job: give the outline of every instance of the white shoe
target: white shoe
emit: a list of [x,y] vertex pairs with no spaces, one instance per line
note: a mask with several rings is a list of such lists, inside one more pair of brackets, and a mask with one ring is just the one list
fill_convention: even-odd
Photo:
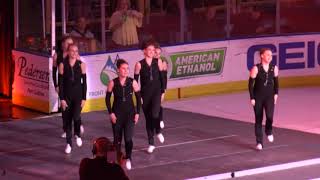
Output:
[[159,133],[157,136],[158,140],[159,138],[160,143],[164,143],[164,135],[163,137],[162,133]]
[[150,144],[147,151],[149,151],[147,152],[151,154],[153,152],[155,148],[155,146],[151,145]]
[[269,142],[273,142],[274,141],[274,137],[271,133],[271,135],[268,135],[267,138]]
[[80,127],[80,133],[83,134],[84,134],[84,126],[82,124]]
[[164,127],[164,122],[162,121],[160,121],[160,128],[163,129]]
[[72,153],[71,152],[71,145],[69,144],[67,144],[65,149],[65,153],[68,154]]
[[131,168],[131,163],[130,159],[127,159],[126,162],[126,168],[129,170],[131,170],[132,166]]
[[82,145],[82,139],[76,135],[75,138],[76,136],[76,143],[78,147],[81,147]]
[[61,138],[66,138],[66,132],[64,132],[61,134]]
[[256,146],[257,151],[258,150],[262,150],[262,148],[263,148],[261,143],[258,143]]

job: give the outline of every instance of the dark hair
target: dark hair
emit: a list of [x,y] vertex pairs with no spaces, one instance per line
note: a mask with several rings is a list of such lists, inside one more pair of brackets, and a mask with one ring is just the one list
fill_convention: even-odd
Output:
[[113,145],[109,139],[105,137],[100,137],[98,138],[94,141],[93,146],[92,152],[95,156],[98,153],[102,153],[104,154],[108,152],[109,151],[113,150]]
[[161,49],[160,44],[157,42],[156,43],[155,41],[154,46],[156,49]]
[[141,46],[141,50],[143,50],[150,46],[159,47],[161,46],[155,41],[156,40],[151,39],[149,40],[148,40],[142,43]]
[[271,49],[269,48],[261,48],[259,52],[260,54],[261,55],[265,53],[267,51],[271,51]]
[[128,66],[128,62],[123,59],[119,59],[116,61],[116,65],[118,69],[120,68],[122,64],[127,64]]
[[72,39],[72,37],[68,35],[66,35],[61,38],[62,39],[57,39],[57,41],[55,50],[58,51],[62,51],[62,44],[68,39]]

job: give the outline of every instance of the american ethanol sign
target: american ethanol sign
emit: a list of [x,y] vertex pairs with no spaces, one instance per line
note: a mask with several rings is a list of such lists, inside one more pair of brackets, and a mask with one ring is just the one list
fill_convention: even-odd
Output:
[[192,76],[193,77],[201,75],[214,74],[219,74],[222,72],[223,66],[225,59],[226,49],[224,48],[218,48],[220,49],[216,49],[200,51],[186,52],[174,54],[170,54],[170,58],[172,67],[170,78],[174,79],[175,78],[183,78]]

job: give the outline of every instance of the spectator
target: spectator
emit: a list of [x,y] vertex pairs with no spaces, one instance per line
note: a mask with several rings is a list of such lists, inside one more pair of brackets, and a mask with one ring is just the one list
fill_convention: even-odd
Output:
[[87,20],[83,17],[81,17],[77,19],[76,27],[70,32],[70,36],[72,36],[75,42],[78,46],[79,48],[79,52],[94,52],[100,49],[101,49],[101,45],[99,41],[96,40],[93,33],[89,30]]
[[130,1],[128,0],[119,0],[117,6],[117,11],[114,12],[110,20],[110,23],[109,27],[113,34],[112,35],[112,39],[116,45],[126,46],[135,45],[139,43],[137,31],[137,27],[141,27],[142,26],[143,14],[135,10],[130,10]]
[[82,159],[79,170],[80,180],[103,180],[107,179],[114,180],[112,179],[121,180],[129,180],[121,166],[115,163],[112,163],[108,162],[109,156],[108,158],[108,153],[110,152],[114,149],[112,144],[109,139],[105,137],[101,137],[97,139],[94,142],[92,150],[94,157],[93,159],[87,158]]
[[263,12],[260,10],[253,8],[250,12],[250,13],[252,20],[256,22],[255,32],[258,34],[270,33],[275,32],[275,16],[269,13],[265,12]]
[[94,36],[92,32],[88,29],[87,24],[88,26],[87,20],[83,17],[79,17],[77,20],[76,27],[71,31],[70,35],[74,37],[79,37],[90,38],[94,38]]

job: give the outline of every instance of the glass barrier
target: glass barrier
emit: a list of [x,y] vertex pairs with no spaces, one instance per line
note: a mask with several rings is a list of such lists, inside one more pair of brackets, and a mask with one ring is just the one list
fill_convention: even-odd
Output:
[[[65,0],[65,5],[61,4],[61,0],[58,1],[56,0],[56,21],[56,41],[57,39],[56,50],[61,49],[61,41],[64,36],[71,36],[74,43],[78,45],[79,51],[81,53],[93,53],[106,50],[102,46],[102,40],[101,25],[102,27],[101,18],[101,5],[100,0]],[[65,7],[65,22],[66,26],[64,31],[63,24],[62,7]],[[105,4],[106,12],[109,12],[110,5],[110,0],[105,2],[109,2]]]
[[320,32],[320,27],[319,23],[315,23],[315,20],[320,18],[320,12],[319,14],[320,5],[320,1],[318,0],[280,0],[280,23],[281,27],[280,32],[283,33],[293,33],[316,32]]
[[186,0],[187,22],[187,26],[185,42],[191,42],[206,41],[216,39],[226,38],[227,33],[226,30],[227,17],[225,5],[226,4],[225,0],[217,0],[213,1],[203,0],[196,1],[192,0]]
[[231,37],[243,37],[265,35],[270,35],[276,33],[276,0],[234,0],[230,1],[233,2],[230,9],[230,23]]
[[[275,0],[189,0],[182,1],[174,0],[105,0],[104,8],[101,7],[101,0],[66,0],[67,26],[67,32],[74,37],[76,42],[78,42],[81,52],[93,52],[111,50],[115,49],[120,50],[131,48],[138,48],[140,43],[148,39],[153,38],[160,42],[161,45],[170,45],[180,43],[184,43],[204,41],[219,39],[245,37],[254,37],[262,35],[271,35],[279,33],[314,32],[319,32],[319,27],[310,22],[314,16],[318,16],[317,9],[319,6],[319,1],[313,0],[308,1],[296,0],[281,0],[280,3]],[[83,37],[83,32],[77,33],[81,26],[86,28],[90,32]],[[105,24],[103,29],[101,13],[102,8],[105,12]],[[82,26],[79,17],[85,17],[87,26]],[[278,23],[276,15],[278,7],[280,9],[279,21]],[[228,17],[230,21],[228,25]]]
[[146,4],[146,9],[144,13],[144,19],[142,27],[139,33],[139,37],[140,43],[148,39],[152,38],[156,40],[161,44],[165,45],[176,44],[180,42],[180,17],[179,4],[177,1],[167,0],[154,1],[150,0],[150,5]]
[[16,40],[17,44],[16,48],[21,48],[38,52],[49,54],[51,50],[50,48],[51,46],[51,19],[50,2],[46,1],[38,0],[29,0],[27,1],[19,1],[18,6],[18,35]]
[[[56,30],[56,50],[61,48],[61,40],[63,36],[70,35],[79,47],[80,53],[93,53],[114,50],[123,50],[137,48],[144,41],[152,38],[156,40],[162,45],[166,45],[223,39],[245,37],[254,37],[262,35],[267,35],[312,32],[320,32],[320,25],[313,22],[319,15],[318,10],[320,6],[319,0],[206,0],[89,0],[55,0]],[[32,0],[24,1],[20,0],[18,10],[19,16],[17,47],[29,49],[35,51],[50,53],[51,41],[51,0]]]

